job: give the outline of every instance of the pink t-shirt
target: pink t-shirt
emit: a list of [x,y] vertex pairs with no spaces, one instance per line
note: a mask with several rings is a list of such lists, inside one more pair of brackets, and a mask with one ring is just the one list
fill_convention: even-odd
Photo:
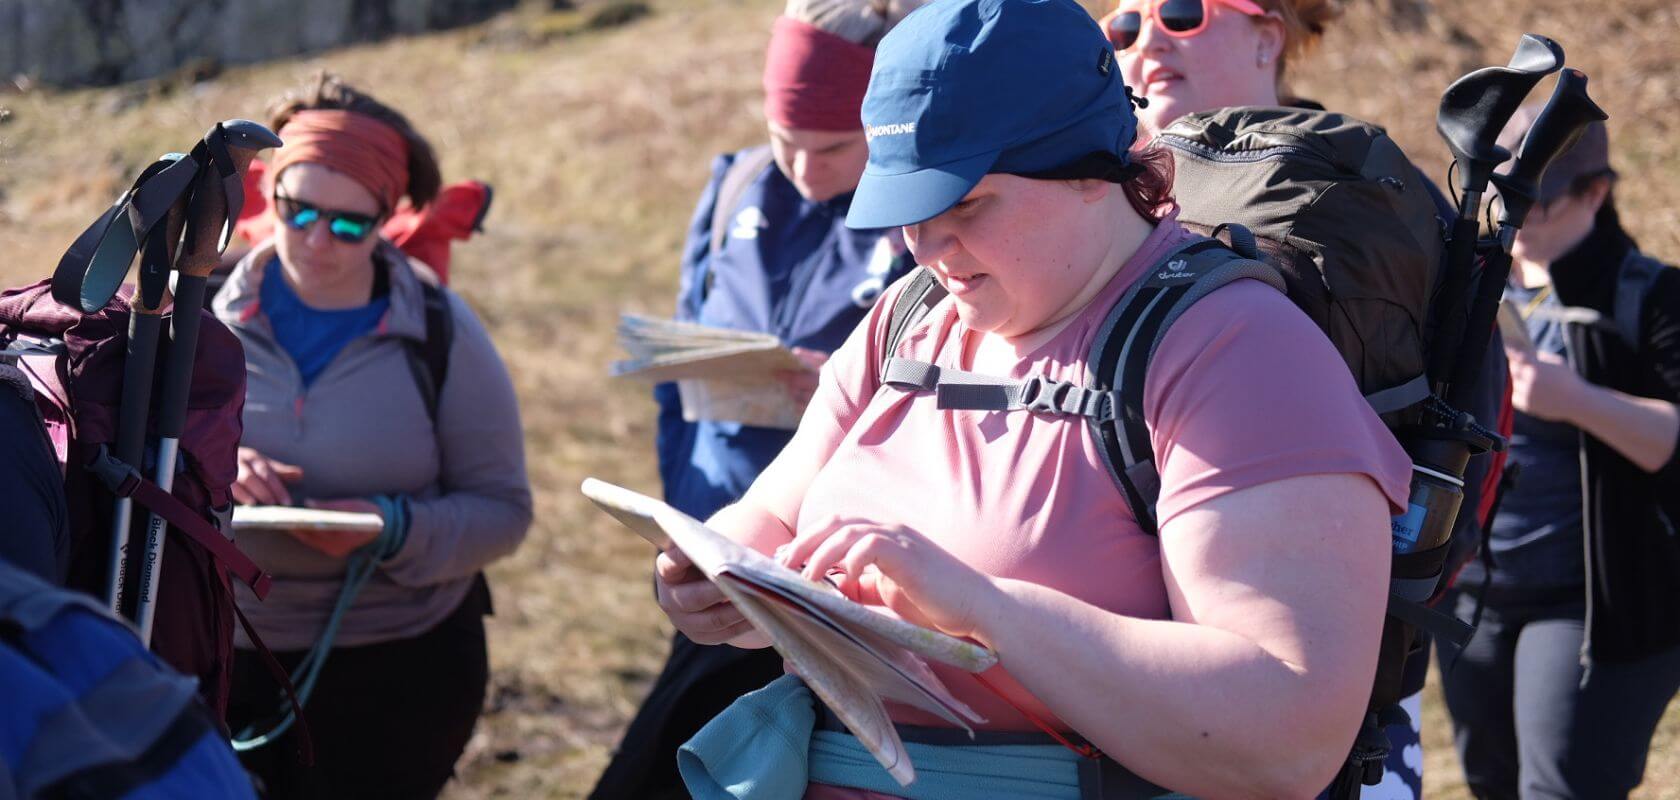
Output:
[[[804,528],[836,516],[904,525],[922,533],[979,571],[1052,587],[1107,611],[1142,618],[1170,617],[1157,539],[1142,531],[1101,459],[1101,445],[1083,420],[1014,411],[939,410],[933,393],[912,393],[881,385],[877,374],[890,310],[903,285],[891,289],[828,363],[798,437],[771,471],[792,468],[815,476],[805,488],[763,479],[750,490],[754,500]],[[1361,396],[1347,368],[1322,332],[1280,292],[1258,281],[1244,280],[1219,289],[1194,305],[1170,329],[1153,359],[1146,379],[1144,412],[1162,481],[1157,513],[1163,526],[1185,510],[1229,492],[1299,475],[1353,473],[1371,476],[1396,510],[1405,506],[1411,462]],[[1023,379],[1035,374],[1083,385],[1086,356],[1103,318],[1129,286],[1190,234],[1171,219],[1161,224],[1110,283],[1071,323],[1024,357],[1008,377]],[[947,298],[902,337],[896,355],[962,369],[963,338],[973,336]],[[989,720],[988,730],[1035,730],[1033,724],[965,672],[934,666],[953,693]],[[986,677],[1045,721],[1055,717],[997,667]],[[944,724],[913,709],[895,708],[894,719],[911,724]]]

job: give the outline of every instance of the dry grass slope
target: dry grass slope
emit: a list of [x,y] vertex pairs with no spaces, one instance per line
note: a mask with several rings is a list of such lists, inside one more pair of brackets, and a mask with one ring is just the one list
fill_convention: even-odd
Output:
[[[498,191],[488,233],[458,249],[454,284],[486,319],[511,367],[521,399],[539,520],[518,556],[492,570],[498,608],[491,624],[494,674],[490,708],[449,797],[575,798],[586,792],[662,658],[667,629],[649,597],[646,547],[585,506],[575,487],[588,474],[652,490],[652,405],[638,388],[605,382],[602,365],[613,356],[611,328],[619,310],[666,311],[675,286],[675,254],[710,155],[760,140],[757,85],[765,31],[780,5],[773,0],[653,1],[650,14],[614,28],[589,24],[600,1],[566,13],[526,9],[469,29],[343,50],[309,59],[230,71],[208,84],[0,94],[0,219],[0,286],[48,275],[63,247],[149,158],[189,142],[216,118],[261,116],[266,100],[320,66],[333,68],[406,110],[437,145],[448,177],[487,179]],[[1519,31],[1532,30],[1560,37],[1575,64],[1593,75],[1593,93],[1614,117],[1618,165],[1630,179],[1620,193],[1633,229],[1650,251],[1680,260],[1680,69],[1671,62],[1680,33],[1680,12],[1667,0],[1578,3],[1561,0],[1362,0],[1295,80],[1300,93],[1388,126],[1413,156],[1441,176],[1446,156],[1432,130],[1433,106],[1449,79],[1473,66],[1504,60]],[[1429,795],[1463,799],[1444,716],[1434,701],[1426,711]],[[1680,711],[1671,713],[1656,743],[1641,798],[1680,797]]]

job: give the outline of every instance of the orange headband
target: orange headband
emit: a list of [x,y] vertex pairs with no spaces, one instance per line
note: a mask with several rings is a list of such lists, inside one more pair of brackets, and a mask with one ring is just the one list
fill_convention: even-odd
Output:
[[373,193],[382,204],[386,213],[393,211],[408,185],[408,143],[395,128],[368,115],[342,110],[304,110],[295,113],[278,134],[286,144],[275,154],[269,174],[274,182],[288,166],[299,163],[317,163],[351,177]]

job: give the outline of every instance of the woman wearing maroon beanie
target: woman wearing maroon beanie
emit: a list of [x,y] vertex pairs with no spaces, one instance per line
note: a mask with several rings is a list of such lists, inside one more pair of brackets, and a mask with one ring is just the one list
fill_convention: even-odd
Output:
[[[860,113],[878,40],[921,0],[791,0],[772,28],[763,79],[769,143],[717,157],[692,219],[682,257],[676,317],[707,325],[775,334],[814,368],[842,343],[885,288],[912,267],[896,229],[853,231],[844,226],[868,154]],[[771,652],[699,646],[678,634],[668,662],[592,795],[598,798],[688,797],[676,772],[675,749],[737,697],[781,675],[781,661]],[[738,499],[790,439],[792,431],[721,421],[686,421],[677,386],[665,383],[654,391],[660,406],[658,453],[666,500],[701,520]],[[815,371],[786,377],[795,396],[808,401],[816,383]]]

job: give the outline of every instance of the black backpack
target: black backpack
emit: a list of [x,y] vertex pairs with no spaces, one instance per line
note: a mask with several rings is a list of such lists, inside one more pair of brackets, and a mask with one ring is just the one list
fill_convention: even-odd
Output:
[[449,352],[453,342],[453,316],[445,289],[422,279],[425,328],[424,341],[409,340],[404,343],[410,368],[435,429],[438,421],[438,402],[448,372]]
[[[1259,279],[1286,293],[1330,338],[1372,406],[1404,445],[1407,431],[1451,410],[1431,395],[1427,369],[1432,332],[1444,310],[1430,307],[1444,261],[1444,235],[1430,187],[1421,173],[1381,128],[1338,114],[1309,109],[1245,107],[1188,115],[1162,132],[1157,141],[1174,156],[1181,224],[1205,236],[1173,253],[1128,291],[1108,314],[1086,360],[1084,386],[1038,378],[1012,381],[941,369],[934,365],[889,357],[900,340],[946,294],[928,270],[917,270],[890,313],[881,382],[904,389],[937,391],[941,408],[1024,410],[1047,415],[1082,418],[1102,443],[1104,461],[1145,532],[1156,533],[1154,506],[1160,487],[1143,413],[1144,379],[1152,356],[1172,323],[1200,298],[1237,279]],[[1354,778],[1376,784],[1387,749],[1380,727],[1399,719],[1403,667],[1420,628],[1462,646],[1470,627],[1427,607],[1440,588],[1450,542],[1434,549],[1394,556],[1389,609],[1367,723],[1353,754]]]

